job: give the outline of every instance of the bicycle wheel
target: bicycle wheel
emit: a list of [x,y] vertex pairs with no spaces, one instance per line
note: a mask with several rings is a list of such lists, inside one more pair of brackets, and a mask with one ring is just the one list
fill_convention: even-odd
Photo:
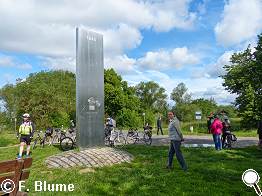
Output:
[[109,136],[105,136],[104,140],[105,146],[110,146],[110,136],[108,135]]
[[114,139],[114,146],[116,146],[123,147],[126,143],[126,139],[125,138],[122,134],[120,135]]
[[40,146],[41,144],[42,148],[44,148],[46,140],[46,136],[44,136],[42,140],[41,142],[40,140]]
[[65,138],[66,137],[67,137],[65,133],[66,132],[61,132],[59,138],[58,137],[58,142],[62,142],[60,141]]
[[232,147],[231,135],[227,135],[226,137],[225,148],[231,149]]
[[73,139],[69,137],[64,137],[60,142],[60,146],[63,151],[67,151],[73,149],[74,143]]
[[152,141],[152,138],[149,134],[145,133],[144,134],[143,138],[144,142],[148,145],[151,145]]
[[59,135],[55,134],[52,139],[51,144],[53,145],[58,142],[59,142],[58,139],[59,141],[58,136]]
[[37,137],[34,141],[32,148],[33,149],[35,149],[37,142],[38,138]]
[[134,133],[128,133],[125,139],[125,143],[128,144],[134,144],[136,140],[135,141]]

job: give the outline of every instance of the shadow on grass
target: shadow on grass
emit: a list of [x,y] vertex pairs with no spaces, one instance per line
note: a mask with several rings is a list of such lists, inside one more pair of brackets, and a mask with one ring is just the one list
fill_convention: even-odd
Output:
[[[63,183],[67,184],[72,183],[76,186],[74,193],[58,193],[55,195],[202,195],[255,195],[253,189],[245,186],[241,179],[242,174],[246,169],[253,168],[261,175],[262,153],[254,147],[240,149],[216,151],[212,148],[183,148],[182,150],[189,168],[187,173],[183,172],[174,158],[174,170],[169,170],[165,169],[168,151],[168,147],[158,146],[151,146],[133,145],[124,147],[123,149],[134,155],[135,159],[130,163],[126,163],[109,167],[96,168],[95,172],[80,174],[79,171],[82,168],[62,169],[49,169],[44,165],[44,161],[47,157],[61,152],[58,147],[38,148],[33,153],[33,164],[29,180],[27,184],[28,188],[33,190],[33,182],[36,180],[46,180],[50,183]],[[50,195],[50,193],[41,193],[41,195]]]

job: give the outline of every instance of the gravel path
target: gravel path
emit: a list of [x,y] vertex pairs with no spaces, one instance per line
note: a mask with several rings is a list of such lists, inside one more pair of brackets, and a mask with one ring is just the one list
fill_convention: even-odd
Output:
[[[204,136],[189,135],[185,135],[184,138],[185,138],[185,142],[183,144],[184,146],[189,147],[207,147],[214,146],[212,135]],[[250,146],[257,145],[258,141],[258,138],[254,137],[238,137],[235,147],[241,147],[239,148]],[[159,135],[153,135],[153,139],[152,144],[154,146],[169,145],[169,140],[168,136],[164,135],[165,136]]]

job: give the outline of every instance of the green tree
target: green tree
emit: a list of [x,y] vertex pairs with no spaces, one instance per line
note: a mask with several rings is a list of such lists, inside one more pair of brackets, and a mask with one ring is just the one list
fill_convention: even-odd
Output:
[[141,126],[140,121],[141,123],[141,118],[139,114],[140,106],[141,104],[139,99],[135,94],[135,88],[133,87],[129,87],[126,81],[123,81],[121,76],[116,73],[113,69],[109,69],[105,70],[105,79],[104,77],[105,85],[105,111],[106,115],[113,116],[117,121],[117,125],[119,126],[126,127],[124,126],[132,127],[136,127]]
[[152,110],[159,111],[163,110],[166,106],[167,105],[166,100],[167,96],[165,93],[166,90],[158,84],[152,81],[148,81],[150,82],[140,82],[136,87],[136,94],[139,98],[141,103],[142,108],[145,110],[149,109]]
[[218,106],[217,105],[214,99],[207,100],[209,99],[200,98],[201,99],[196,99],[192,101],[192,104],[196,104],[194,105],[198,106],[198,111],[199,109],[202,113],[203,118],[207,116],[212,112],[215,112],[216,111]]
[[128,87],[128,86],[127,82],[122,80],[121,76],[116,73],[113,69],[108,69],[106,70],[105,71],[105,79],[104,77],[105,85],[105,113],[109,115],[110,116],[114,116],[116,117],[119,113],[123,113],[120,111],[124,108],[127,108],[136,111],[140,108],[140,104],[139,100],[135,95],[135,89],[132,87]]
[[184,83],[179,83],[173,90],[171,94],[171,99],[177,103],[175,104],[186,104],[191,102],[191,94],[188,93],[188,89]]
[[178,118],[180,120],[185,122],[189,122],[195,120],[195,112],[199,110],[200,110],[199,106],[195,104],[189,103],[191,104],[187,104],[179,103],[180,104],[176,104],[174,108],[173,109],[173,110]]
[[[23,113],[30,113],[32,117],[38,128],[45,128],[48,126],[69,126],[70,117],[75,116],[75,96],[76,92],[75,83],[75,76],[73,73],[64,71],[52,71],[46,72],[42,71],[42,72],[31,74],[27,77],[25,81],[21,81],[15,85],[10,85],[4,86],[1,90],[1,98],[5,104],[5,107],[9,114],[15,111],[16,117],[20,120]],[[59,116],[62,118],[57,118]]]
[[255,121],[262,118],[262,39],[261,34],[258,38],[258,42],[255,53],[251,51],[250,46],[243,52],[233,54],[231,58],[231,65],[225,65],[224,67],[227,72],[222,78],[224,79],[223,87],[224,85],[228,91],[237,95],[235,103],[238,109],[240,114],[243,118],[247,125],[255,124]]

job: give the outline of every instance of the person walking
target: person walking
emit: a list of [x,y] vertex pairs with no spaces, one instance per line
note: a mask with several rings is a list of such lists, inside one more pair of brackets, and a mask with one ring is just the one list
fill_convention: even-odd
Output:
[[19,128],[17,135],[18,138],[20,133],[20,146],[19,153],[17,159],[21,159],[23,155],[24,146],[27,145],[26,156],[27,157],[31,156],[30,155],[30,144],[31,140],[33,137],[34,130],[34,126],[30,119],[30,115],[28,113],[24,113],[22,117],[23,117],[23,121]]
[[157,120],[157,136],[159,132],[160,129],[162,135],[163,135],[162,126],[162,120],[160,116]]
[[168,164],[166,168],[171,170],[173,161],[174,154],[176,154],[176,157],[181,167],[184,171],[187,171],[188,168],[183,156],[180,148],[181,146],[181,142],[185,140],[184,139],[180,129],[179,121],[173,112],[168,112],[169,125],[168,127],[170,142],[170,146],[168,156]]
[[258,145],[261,149],[262,147],[262,118],[258,123],[258,128],[257,133],[259,136],[259,140]]
[[221,142],[221,135],[223,127],[222,122],[220,120],[218,114],[217,116],[216,114],[215,119],[211,126],[211,132],[213,135],[213,139],[215,144],[215,148],[216,150],[220,150],[222,149]]

